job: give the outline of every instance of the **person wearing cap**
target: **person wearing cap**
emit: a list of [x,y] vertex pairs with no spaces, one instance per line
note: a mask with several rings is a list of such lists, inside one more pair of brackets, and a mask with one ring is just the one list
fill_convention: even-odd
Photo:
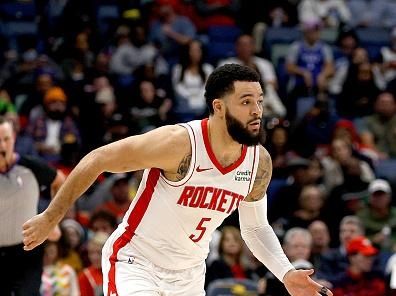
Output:
[[61,87],[52,87],[45,93],[43,102],[44,108],[44,113],[39,116],[30,123],[29,127],[29,131],[34,141],[40,156],[46,160],[57,164],[61,158],[60,154],[63,147],[68,144],[75,144],[80,142],[79,131],[76,124],[72,118],[67,115],[67,96]]
[[349,264],[346,271],[339,275],[338,279],[334,283],[334,296],[342,296],[346,295],[357,296],[382,296],[386,295],[385,281],[382,275],[375,272],[372,269],[375,257],[377,255],[378,251],[371,243],[369,239],[363,236],[357,236],[349,241],[346,248]]
[[392,199],[392,192],[391,187],[388,181],[381,179],[376,179],[369,184],[368,191],[369,195],[367,205],[362,210],[358,212],[358,215],[361,219],[363,221],[367,236],[384,251],[391,251],[396,243],[396,208],[391,205]]

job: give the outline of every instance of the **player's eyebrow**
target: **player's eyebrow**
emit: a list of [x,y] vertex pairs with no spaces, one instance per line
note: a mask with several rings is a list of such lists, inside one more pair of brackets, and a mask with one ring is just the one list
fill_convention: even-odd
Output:
[[[240,97],[240,99],[244,99],[244,98],[253,96],[253,94],[251,93],[243,93]],[[264,97],[264,93],[262,91],[259,96],[260,97]]]

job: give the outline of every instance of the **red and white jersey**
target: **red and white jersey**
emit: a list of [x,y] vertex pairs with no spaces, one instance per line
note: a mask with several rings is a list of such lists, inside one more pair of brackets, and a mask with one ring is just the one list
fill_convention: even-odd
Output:
[[159,267],[174,270],[189,268],[203,263],[209,253],[209,242],[214,231],[238,206],[251,190],[255,179],[259,158],[259,148],[255,146],[249,147],[243,146],[240,158],[230,166],[224,167],[218,162],[210,146],[208,132],[208,118],[201,121],[193,121],[182,125],[188,130],[192,151],[191,163],[187,174],[182,180],[175,182],[167,180],[159,169],[154,168],[146,170],[135,198],[116,232],[119,237],[114,244],[113,249],[131,246]]

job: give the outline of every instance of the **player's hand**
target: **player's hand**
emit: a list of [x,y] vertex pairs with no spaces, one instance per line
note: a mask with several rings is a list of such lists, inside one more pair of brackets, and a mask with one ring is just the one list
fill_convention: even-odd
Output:
[[284,284],[290,295],[295,296],[331,296],[333,295],[330,290],[311,279],[310,275],[312,275],[314,271],[311,269],[309,270],[292,270],[287,273],[286,274],[283,280]]
[[24,250],[28,251],[33,249],[45,241],[49,235],[56,225],[52,225],[50,222],[44,211],[43,213],[37,215],[33,217],[23,224],[23,230],[22,232],[23,236]]

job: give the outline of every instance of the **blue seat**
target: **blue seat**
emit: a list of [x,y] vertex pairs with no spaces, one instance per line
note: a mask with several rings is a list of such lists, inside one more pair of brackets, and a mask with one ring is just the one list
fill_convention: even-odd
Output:
[[234,42],[221,42],[213,41],[215,42],[210,42],[210,44],[207,49],[208,60],[211,64],[216,65],[220,60],[228,58],[236,55]]
[[21,35],[36,35],[38,30],[37,23],[34,21],[9,21],[3,23],[3,27],[5,35],[9,37],[15,37]]
[[228,279],[219,279],[214,281],[210,283],[207,289],[207,296],[223,296],[244,295],[257,295],[257,283],[254,281],[246,279],[242,280],[243,279],[226,278]]
[[386,45],[390,43],[390,34],[389,30],[385,28],[375,27],[370,27],[366,28],[358,28],[356,31],[358,37],[360,41],[363,45]]
[[396,184],[396,159],[385,159],[387,160],[382,160],[375,163],[375,173],[378,178],[383,178],[389,180],[391,183]]
[[237,38],[242,32],[240,28],[236,26],[209,26],[207,34],[210,42],[214,41],[221,42],[229,42],[234,43]]
[[269,184],[268,188],[267,189],[267,195],[268,205],[270,205],[276,196],[280,189],[286,185],[287,185],[287,179],[273,178]]
[[301,31],[297,28],[275,27],[272,27],[268,28],[265,34],[264,42],[265,42],[267,46],[271,46],[273,44],[277,43],[281,43],[286,44],[294,42],[294,41],[299,39],[303,36],[302,35]]
[[210,26],[207,33],[208,43],[207,51],[208,55],[208,61],[214,65],[215,65],[221,60],[235,55],[235,42],[238,37],[242,32],[240,28],[236,26]]
[[23,2],[11,2],[1,3],[0,6],[0,18],[2,21],[17,20],[33,20],[36,16],[36,14],[35,1],[25,1]]
[[99,32],[103,35],[106,35],[110,30],[112,26],[113,25],[117,22],[120,17],[120,11],[118,6],[116,5],[99,5],[97,6],[96,15],[97,23]]

